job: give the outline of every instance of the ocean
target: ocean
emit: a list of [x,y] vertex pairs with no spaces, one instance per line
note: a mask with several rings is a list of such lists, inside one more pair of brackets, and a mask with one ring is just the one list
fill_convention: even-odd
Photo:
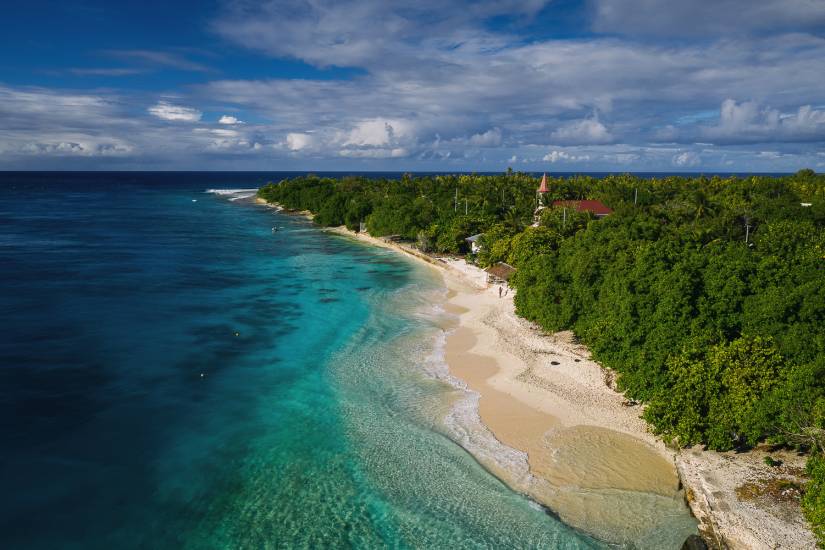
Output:
[[286,216],[252,202],[253,188],[283,175],[255,173],[0,173],[0,423],[0,474],[4,495],[0,503],[0,548],[599,548],[605,545],[563,524],[546,510],[501,483],[455,441],[444,421],[458,391],[437,377],[438,342],[443,340],[435,298],[444,289],[431,270],[386,250],[371,248],[322,231],[304,219]]

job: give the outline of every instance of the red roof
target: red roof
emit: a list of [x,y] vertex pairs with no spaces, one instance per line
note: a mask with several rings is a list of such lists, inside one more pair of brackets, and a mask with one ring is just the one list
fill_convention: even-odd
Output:
[[564,207],[573,208],[580,212],[590,212],[598,216],[603,216],[612,213],[612,209],[611,209],[599,201],[593,200],[558,200],[553,202],[553,207]]
[[549,192],[547,181],[546,172],[542,177],[540,186],[537,191],[539,193],[545,193]]

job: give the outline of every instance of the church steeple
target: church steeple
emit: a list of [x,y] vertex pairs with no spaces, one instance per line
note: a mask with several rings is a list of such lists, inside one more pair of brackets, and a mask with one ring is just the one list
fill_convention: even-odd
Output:
[[547,176],[545,172],[542,177],[540,185],[537,191],[536,197],[537,201],[537,205],[536,209],[534,213],[534,220],[533,227],[538,227],[540,223],[541,215],[540,217],[541,212],[544,208],[543,204],[543,200],[544,195],[550,191],[548,185]]
[[545,172],[541,180],[540,186],[537,191],[537,192],[542,194],[550,192],[549,191],[549,189],[547,181],[547,176]]

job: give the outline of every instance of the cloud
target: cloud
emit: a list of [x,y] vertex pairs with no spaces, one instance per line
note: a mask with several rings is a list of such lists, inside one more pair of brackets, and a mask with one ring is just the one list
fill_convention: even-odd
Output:
[[[408,121],[414,127],[397,145],[419,158],[466,158],[472,148],[499,149],[504,143],[520,149],[529,144],[560,146],[702,141],[697,125],[708,123],[703,118],[687,123],[691,114],[717,109],[723,100],[747,90],[758,90],[761,98],[781,98],[782,106],[825,102],[821,74],[825,73],[825,39],[800,33],[776,34],[758,39],[728,34],[695,42],[657,43],[601,36],[572,39],[528,39],[510,31],[490,30],[485,17],[506,16],[507,9],[529,18],[548,6],[541,3],[517,10],[510,6],[449,6],[428,18],[424,12],[432,3],[392,5],[375,1],[332,3],[323,1],[266,3],[261,6],[237,2],[216,24],[219,33],[229,40],[276,57],[294,57],[319,67],[346,65],[363,70],[342,80],[275,79],[214,81],[197,89],[204,98],[252,111],[283,129],[312,128],[319,138],[311,154],[334,157],[346,141],[352,142],[344,148],[388,148],[385,129],[379,123],[370,128],[371,141],[330,137],[347,136],[364,120]],[[497,160],[504,163],[514,151],[508,150]],[[385,27],[367,24],[377,19],[388,22]],[[669,167],[674,152],[659,161]],[[615,163],[628,162],[628,157],[618,156]]]
[[670,0],[595,0],[593,29],[599,32],[627,34],[636,38],[643,36],[703,36],[725,34],[813,30],[820,29],[825,25],[825,3],[814,0],[751,0],[745,5],[739,0],[693,0],[689,2],[674,2]]
[[0,119],[4,122],[0,130],[0,160],[11,155],[43,157],[76,157],[123,156],[132,153],[135,148],[122,128],[129,121],[119,113],[118,101],[95,94],[85,94],[74,92],[59,92],[42,88],[14,88],[0,85]]
[[342,145],[356,147],[381,147],[397,143],[410,138],[413,132],[413,126],[409,121],[394,119],[375,118],[361,121],[354,126],[343,140]]
[[215,129],[211,128],[197,128],[192,131],[197,134],[207,134],[220,137],[236,137],[240,135],[240,132],[236,130],[230,129],[219,128]]
[[[788,0],[786,13],[777,13],[779,2],[756,0],[748,11],[727,0],[712,4],[707,0],[676,6],[663,0],[593,0],[593,10],[581,12],[592,19],[566,39],[535,31],[560,14],[559,3],[502,1],[463,2],[351,0],[284,0],[267,2],[227,1],[211,28],[229,43],[275,59],[294,58],[322,70],[299,69],[304,78],[275,77],[261,67],[255,79],[237,79],[230,68],[219,78],[208,72],[185,86],[171,86],[161,102],[142,87],[128,91],[112,88],[86,91],[15,87],[5,96],[0,88],[0,147],[6,167],[11,150],[51,156],[81,150],[102,156],[107,143],[123,153],[107,158],[192,167],[219,165],[256,168],[278,165],[298,169],[338,168],[499,170],[514,157],[526,165],[579,162],[588,169],[671,169],[684,153],[696,154],[702,169],[713,166],[758,169],[809,164],[823,148],[822,112],[825,104],[825,38],[816,29],[818,3]],[[78,69],[114,78],[123,70],[149,71],[165,68],[205,72],[204,54],[189,50],[132,49],[103,52],[127,67]],[[208,117],[216,111],[245,114],[246,124],[229,114]],[[782,156],[772,159],[758,153],[775,150]],[[135,114],[135,104],[152,107]],[[232,130],[238,134],[216,133],[211,130]],[[323,70],[335,66],[354,70]]]
[[737,102],[732,99],[726,99],[721,105],[718,124],[701,128],[701,137],[715,143],[754,143],[777,142],[816,141],[825,140],[825,110],[814,109],[809,105],[801,106],[793,113],[783,113],[776,109],[765,107],[753,101]]
[[643,158],[643,155],[638,153],[615,153],[613,154],[607,154],[603,156],[601,160],[604,162],[613,164],[626,165],[635,163]]
[[581,162],[588,161],[592,158],[588,155],[575,155],[559,150],[552,150],[543,157],[542,160],[553,163],[560,162]]
[[80,76],[128,76],[146,73],[146,70],[137,68],[71,68],[68,72]]
[[[401,0],[397,2],[386,2],[382,0],[278,0],[266,2],[237,1],[228,4],[224,12],[213,24],[214,29],[223,37],[248,47],[278,57],[292,57],[320,66],[362,66],[366,64],[401,65],[416,59],[424,60],[432,48],[453,48],[458,44],[465,45],[470,40],[479,38],[467,34],[485,20],[498,16],[511,17],[536,15],[550,0],[515,1],[483,0],[467,4],[439,2],[435,0]],[[431,42],[431,47],[422,49],[416,46],[425,40]],[[486,43],[494,41],[492,34]]]
[[494,128],[485,132],[472,135],[469,140],[469,144],[478,147],[496,147],[502,144],[502,134],[500,128]]
[[109,91],[93,94],[38,88],[17,88],[0,85],[0,156],[0,168],[81,169],[159,167],[184,168],[204,165],[203,160],[214,163],[216,159],[240,155],[259,155],[271,150],[276,141],[258,127],[239,126],[219,128],[200,127],[197,121],[182,125],[162,125],[149,113],[135,115],[130,106],[135,100]]
[[759,151],[756,156],[759,158],[773,160],[781,158],[782,153],[775,151]]
[[148,112],[154,116],[163,120],[171,121],[198,122],[202,118],[202,113],[196,109],[187,107],[173,105],[165,101],[161,101],[152,107],[148,108]]
[[699,165],[701,162],[701,157],[697,154],[693,152],[687,151],[678,154],[673,156],[672,162],[675,166],[682,167],[693,167]]
[[[55,156],[80,156],[89,157],[112,156],[124,156],[130,154],[134,148],[129,144],[115,140],[103,142],[98,142],[80,137],[80,141],[60,141],[56,140],[31,142],[23,144],[16,152],[20,154]],[[4,152],[0,147],[0,153]]]
[[313,136],[303,133],[289,133],[286,137],[286,144],[288,149],[292,151],[299,151],[311,148],[313,144]]
[[612,141],[613,137],[604,125],[594,118],[571,122],[560,127],[551,134],[551,139],[558,143],[577,144],[597,144],[608,143]]
[[149,66],[170,68],[184,71],[199,72],[210,72],[211,70],[208,66],[191,60],[181,54],[172,52],[140,49],[132,49],[130,50],[104,50],[102,53],[107,56],[123,60],[131,61]]
[[343,157],[360,158],[397,158],[406,157],[409,155],[409,151],[404,148],[375,148],[373,149],[343,149],[339,151],[339,155]]
[[219,118],[218,122],[219,124],[230,125],[243,124],[243,121],[240,120],[233,116],[228,115],[224,115]]

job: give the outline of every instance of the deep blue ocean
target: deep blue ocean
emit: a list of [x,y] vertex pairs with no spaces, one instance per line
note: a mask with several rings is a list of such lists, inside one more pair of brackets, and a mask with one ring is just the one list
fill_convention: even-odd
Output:
[[209,189],[252,189],[281,175],[259,173],[0,173],[0,488],[0,548],[431,548],[585,548],[602,546],[502,484],[448,436],[441,423],[454,389],[426,374],[425,365],[440,329],[428,310],[442,287],[433,273],[401,257],[323,232],[304,219],[286,216],[251,202],[251,192],[205,193]]

